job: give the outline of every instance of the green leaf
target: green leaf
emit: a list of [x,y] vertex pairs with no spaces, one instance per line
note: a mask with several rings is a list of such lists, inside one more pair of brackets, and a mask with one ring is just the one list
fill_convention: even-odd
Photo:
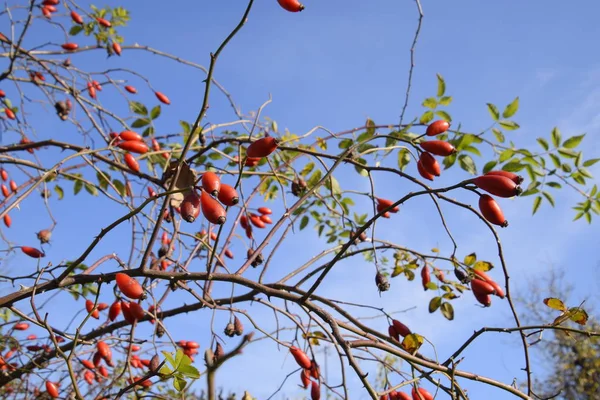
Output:
[[450,122],[452,121],[451,115],[442,110],[439,110],[435,112],[436,115],[442,119],[447,121]]
[[342,204],[345,204],[349,206],[354,206],[355,204],[353,200],[351,198],[347,197],[341,200]]
[[118,192],[121,196],[125,196],[126,195],[126,191],[125,186],[120,180],[116,179],[113,180],[113,185],[114,185]]
[[449,106],[451,103],[453,99],[451,96],[444,96],[440,98],[438,102],[439,102],[440,105],[445,106]]
[[446,302],[445,302],[441,304],[441,312],[443,316],[447,319],[451,321],[454,319],[454,312],[453,307],[450,303]]
[[420,123],[423,124],[427,124],[431,122],[433,120],[434,116],[433,112],[431,111],[427,111],[421,116],[420,121]]
[[362,166],[355,165],[354,167],[355,169],[361,176],[366,177],[368,176],[368,173],[366,169],[361,167]]
[[523,170],[525,167],[525,165],[519,162],[515,161],[512,161],[502,166],[502,170],[510,172],[517,172]]
[[574,162],[574,164],[577,168],[581,168],[582,166],[582,151],[578,152]]
[[364,142],[369,140],[374,134],[374,129],[372,134],[370,130],[368,130],[361,134],[360,134],[356,140],[356,142]]
[[310,178],[307,181],[308,188],[312,188],[313,187],[321,180],[322,174],[321,170],[318,170],[314,171]]
[[371,138],[375,133],[375,127],[376,125],[374,121],[368,118],[365,125],[367,126],[367,133]]
[[181,392],[184,390],[187,383],[181,376],[176,375],[174,378],[173,384],[175,389],[179,392]]
[[162,351],[162,352],[166,359],[169,364],[174,368],[177,366],[175,360],[170,352],[164,351]]
[[427,98],[423,101],[422,105],[427,108],[434,109],[436,108],[438,104],[436,99],[432,97],[428,98]]
[[339,142],[338,147],[341,149],[348,149],[353,144],[353,140],[351,139],[344,139]]
[[313,162],[309,162],[311,163],[306,164],[300,173],[301,176],[305,177],[314,169],[315,165]]
[[134,101],[130,101],[129,103],[130,109],[133,113],[135,113],[139,115],[145,116],[149,113],[145,105],[139,102]]
[[481,156],[481,153],[479,149],[473,146],[467,146],[462,150],[469,152],[478,156]]
[[513,157],[514,153],[514,150],[510,149],[505,149],[507,150],[502,151],[499,156],[499,162],[502,163],[508,160]]
[[143,137],[147,137],[153,135],[154,133],[154,128],[153,126],[149,126],[143,131],[142,135]]
[[558,147],[560,146],[561,138],[561,134],[558,128],[556,126],[552,131],[551,135],[552,141],[552,143],[554,147]]
[[491,103],[487,103],[488,112],[489,112],[491,116],[494,121],[498,121],[500,117],[499,111],[495,105]]
[[[178,348],[175,357],[175,362],[174,366],[177,371],[184,361],[186,359],[191,362],[187,356],[187,355],[184,354],[181,348]],[[186,365],[189,365],[189,362],[187,362]]]
[[500,126],[505,129],[511,131],[517,129],[521,127],[515,122],[510,120],[501,120],[499,121],[498,121]]
[[[574,181],[582,185],[585,185],[585,180],[582,175],[578,172],[576,172],[572,174],[571,177]],[[563,167],[568,165],[564,164]],[[563,169],[564,171],[564,168]]]
[[581,175],[592,180],[593,176],[588,169],[584,168],[579,168],[578,171]]
[[342,191],[338,181],[337,181],[332,174],[327,182],[328,189],[330,187],[331,192],[335,195],[340,195]]
[[593,165],[599,161],[600,161],[600,158],[595,158],[597,159],[591,159],[584,162],[583,165],[585,167],[589,167]]
[[562,188],[562,185],[561,185],[557,182],[550,181],[552,182],[547,182],[546,185],[552,188],[554,188],[558,189]]
[[444,168],[447,169],[451,168],[453,166],[457,159],[458,154],[456,153],[444,158],[443,161]]
[[60,186],[56,185],[55,187],[54,185],[54,190],[57,194],[58,196],[58,200],[62,200],[64,197],[64,191]]
[[543,191],[542,194],[548,201],[551,205],[553,208],[555,205],[555,203],[553,197],[549,192]]
[[505,118],[509,118],[513,116],[518,110],[519,106],[519,97],[516,97],[511,103],[507,105],[503,112],[502,117]]
[[191,365],[186,365],[184,366],[180,366],[180,368],[178,368],[178,372],[187,377],[193,379],[197,379],[201,376],[197,368]]
[[183,130],[184,135],[185,134],[189,134],[191,131],[191,127],[189,123],[185,121],[181,120],[180,119],[179,123]]
[[579,212],[578,215],[577,213],[574,219],[572,220],[575,221],[581,218],[585,213],[586,212],[581,211],[583,212]]
[[299,229],[302,230],[306,227],[309,221],[309,217],[306,215],[304,215],[301,220]]
[[541,138],[537,138],[536,140],[545,151],[547,151],[549,149],[549,145],[547,141],[545,139]]
[[74,195],[76,195],[80,192],[83,187],[83,181],[79,180],[76,180],[74,186]]
[[492,132],[499,143],[503,143],[505,142],[505,138],[504,134],[500,130],[496,128],[492,128]]
[[150,124],[150,120],[146,118],[139,118],[141,119],[136,119],[132,124],[131,126],[134,128],[141,128],[146,126]]
[[550,157],[552,161],[555,166],[555,167],[560,168],[561,166],[561,162],[559,157],[554,154],[549,154],[549,158]]
[[444,96],[446,90],[446,86],[444,78],[439,74],[436,74],[437,78],[437,97],[441,97]]
[[93,185],[88,183],[85,183],[84,187],[88,193],[94,196],[98,196],[99,193],[97,188]]
[[483,172],[484,174],[494,169],[494,168],[497,164],[497,161],[489,161],[489,162],[485,164],[483,168]]
[[541,185],[541,182],[536,181],[532,181],[525,191],[519,196],[521,197],[525,197],[531,195],[533,195],[539,193],[538,187]]
[[75,36],[78,34],[82,31],[83,31],[83,27],[79,25],[75,25],[70,28],[69,33],[70,36]]
[[473,175],[475,175],[477,172],[475,164],[473,160],[469,155],[463,154],[458,157],[458,161],[461,168],[467,172]]
[[159,371],[159,374],[162,375],[168,376],[169,375],[173,372],[171,370],[166,364],[164,365],[163,365]]
[[408,164],[409,164],[411,159],[410,156],[410,152],[406,149],[400,149],[398,152],[398,166],[401,172],[402,171],[403,171]]
[[579,153],[576,152],[572,150],[561,147],[557,149],[557,152],[562,156],[568,158],[573,159],[577,157]]
[[108,185],[110,181],[110,178],[108,174],[104,172],[98,171],[96,175],[97,175],[97,179],[100,187],[105,190],[108,188]]
[[161,105],[155,105],[157,106],[153,107],[150,113],[150,118],[153,120],[159,117],[161,113]]
[[569,148],[567,149],[572,149],[578,146],[581,142],[585,136],[585,134],[577,136],[574,136],[568,139],[563,142],[562,147]]
[[434,313],[440,307],[442,300],[442,298],[438,296],[433,298],[432,298],[429,303],[429,311],[430,313]]
[[542,202],[542,198],[541,196],[537,196],[534,200],[533,206],[533,210],[532,214],[535,214],[539,208]]

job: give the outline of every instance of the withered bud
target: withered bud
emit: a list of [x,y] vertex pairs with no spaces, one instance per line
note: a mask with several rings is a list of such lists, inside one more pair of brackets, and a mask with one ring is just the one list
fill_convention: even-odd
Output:
[[296,197],[300,197],[304,192],[306,190],[307,186],[306,182],[302,179],[301,178],[294,182],[293,182],[291,186],[292,194],[296,196]]
[[224,330],[224,334],[229,337],[234,337],[236,332],[235,327],[233,323],[228,323],[225,328]]
[[[252,267],[256,267],[260,265],[264,262],[264,257],[263,259],[262,253],[261,253],[256,256],[256,258],[252,261],[251,265]],[[247,256],[249,258],[254,254],[254,250],[252,249],[248,249]]]
[[215,357],[213,352],[212,349],[208,348],[209,349],[205,350],[204,357],[206,364],[208,367],[212,367],[213,366],[215,361]]
[[460,282],[464,284],[468,284],[470,282],[470,278],[469,277],[465,272],[458,268],[454,268],[454,273],[456,277]]
[[214,360],[216,361],[220,358],[224,356],[224,350],[222,346],[219,342],[217,342],[215,347],[214,354]]
[[150,367],[149,365],[150,371],[151,371],[155,373],[158,372],[158,368],[160,363],[159,358],[157,354],[156,354],[151,358],[150,363]]
[[52,233],[50,230],[45,229],[40,231],[36,234],[38,239],[39,239],[41,244],[45,244],[50,242],[51,237]]
[[377,272],[375,279],[375,281],[379,291],[382,292],[388,291],[390,288],[390,284],[388,278],[379,272]]
[[166,333],[164,328],[161,323],[157,324],[156,333],[157,337],[160,338]]
[[159,258],[165,257],[168,253],[168,246],[164,245],[163,245],[159,248],[158,253]]
[[242,335],[244,330],[243,325],[236,315],[234,318],[234,331],[235,335],[240,336]]

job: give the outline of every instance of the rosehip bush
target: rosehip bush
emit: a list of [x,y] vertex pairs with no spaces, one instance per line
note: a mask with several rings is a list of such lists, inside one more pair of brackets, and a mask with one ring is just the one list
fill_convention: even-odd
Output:
[[[265,384],[278,391],[276,380],[293,380],[314,400],[326,395],[349,398],[349,392],[363,390],[373,399],[465,398],[467,387],[478,384],[525,399],[532,395],[530,384],[524,389],[461,369],[455,362],[482,331],[445,360],[432,356],[432,345],[417,326],[408,326],[388,311],[365,302],[345,303],[319,290],[344,261],[365,259],[370,279],[355,281],[357,294],[379,291],[381,296],[402,296],[394,287],[399,280],[410,282],[430,294],[428,310],[453,321],[456,302],[477,302],[486,308],[504,304],[513,312],[515,327],[527,355],[527,336],[511,300],[507,266],[500,247],[498,260],[481,260],[469,243],[456,243],[443,215],[460,209],[499,243],[497,229],[510,230],[511,215],[502,210],[507,198],[515,198],[519,206],[537,211],[543,202],[554,206],[553,190],[573,190],[583,198],[575,207],[577,219],[600,213],[600,195],[587,168],[599,160],[585,158],[579,146],[584,136],[563,137],[558,128],[537,140],[540,148],[520,148],[506,137],[517,129],[518,97],[503,109],[487,103],[493,124],[479,132],[464,131],[447,108],[454,101],[441,74],[436,76],[437,93],[422,100],[423,111],[409,120],[364,123],[339,132],[317,129],[295,135],[267,116],[267,104],[245,116],[232,104],[234,113],[228,121],[207,120],[207,111],[215,89],[232,98],[215,78],[222,54],[253,16],[253,0],[239,7],[239,21],[202,66],[175,55],[140,45],[143,36],[129,38],[122,33],[132,17],[125,8],[46,0],[6,3],[2,14],[0,95],[3,135],[0,157],[2,185],[2,277],[0,356],[0,391],[5,398],[118,398],[136,393],[139,397],[180,398],[199,389],[215,400],[219,368],[238,362],[252,369],[254,360],[244,353],[256,343],[268,343],[273,359],[293,358],[279,377],[265,376]],[[205,80],[197,114],[177,123],[172,116],[182,99],[170,95],[168,87],[155,87],[144,71],[125,68],[123,63],[143,50],[190,68],[190,75]],[[405,204],[430,201],[444,230],[430,232],[454,241],[452,253],[410,247],[378,237],[377,225],[401,226]],[[321,372],[317,347],[329,347],[338,354],[342,385]],[[295,1],[271,0],[271,6],[300,21],[311,18],[310,5]],[[564,308],[560,323],[569,319],[585,325],[585,310]],[[376,310],[383,324],[354,315],[357,307]],[[172,324],[178,317],[201,322],[202,332]],[[57,118],[68,134],[43,129],[46,118]],[[323,249],[316,249],[302,239],[310,226]],[[80,229],[100,220],[95,237],[81,238]],[[386,374],[383,383],[363,371],[376,366]],[[78,67],[87,56],[94,58],[94,70]],[[256,309],[271,311],[271,321],[256,317]],[[401,368],[387,361],[389,356],[405,361]],[[52,247],[52,243],[68,243],[63,253]],[[69,229],[52,234],[59,223]],[[177,31],[163,34],[178,41]],[[190,98],[199,94],[189,87]]]

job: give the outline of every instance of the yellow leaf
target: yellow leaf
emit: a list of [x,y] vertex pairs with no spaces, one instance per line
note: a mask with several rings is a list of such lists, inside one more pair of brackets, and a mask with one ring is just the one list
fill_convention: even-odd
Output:
[[467,255],[464,260],[464,264],[470,266],[474,264],[477,258],[476,253],[472,253],[468,255]]
[[404,272],[404,268],[400,265],[399,265],[395,267],[391,275],[391,277],[395,277],[399,275]]
[[327,150],[327,144],[323,138],[317,137],[316,139],[319,147],[324,150]]
[[586,324],[589,317],[585,310],[584,310],[580,308],[573,308],[569,309],[569,319],[581,325],[585,325]]
[[424,338],[420,335],[413,333],[408,335],[403,339],[403,340],[401,344],[402,348],[406,351],[412,354],[414,354],[420,347],[424,342]]
[[485,261],[477,261],[473,267],[476,270],[486,272],[490,271],[494,267],[492,263]]
[[543,300],[544,304],[551,308],[559,311],[563,311],[563,312],[567,310],[567,308],[563,302],[560,299],[556,298],[547,298]]

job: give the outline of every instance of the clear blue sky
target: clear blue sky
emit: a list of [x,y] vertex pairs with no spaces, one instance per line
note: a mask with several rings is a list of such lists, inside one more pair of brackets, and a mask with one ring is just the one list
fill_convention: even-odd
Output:
[[[531,145],[537,136],[547,136],[556,125],[568,136],[587,132],[584,155],[588,158],[599,156],[600,54],[593,50],[600,32],[597,22],[600,5],[593,1],[570,2],[525,2],[424,2],[425,19],[417,48],[412,98],[407,114],[410,118],[422,112],[421,99],[435,94],[435,73],[443,75],[454,101],[449,111],[465,130],[478,131],[491,123],[484,103],[493,102],[502,107],[520,95],[520,109],[515,118],[522,128],[510,135],[517,145]],[[272,95],[273,101],[262,114],[277,120],[279,127],[300,135],[318,124],[334,131],[360,126],[368,116],[378,123],[397,123],[405,92],[410,48],[417,19],[413,1],[306,1],[306,11],[294,15],[281,10],[274,0],[257,0],[248,22],[221,55],[214,77],[229,90],[244,113],[256,109]],[[531,198],[501,201],[511,226],[500,233],[516,289],[554,265],[568,268],[579,290],[571,302],[597,301],[599,287],[597,248],[600,231],[597,224],[571,223],[576,194],[564,189],[557,197],[556,210],[545,204],[536,216],[531,217]],[[390,312],[417,307],[400,317],[414,330],[432,340],[442,360],[481,326],[512,326],[507,303],[496,300],[490,309],[481,309],[469,295],[453,303],[457,314],[453,323],[426,312],[431,293],[424,293],[418,282],[392,281],[392,289],[380,298],[373,287],[373,267],[359,260],[339,264],[319,292],[340,299],[369,302]],[[122,31],[126,44],[147,45],[207,66],[210,54],[235,25],[245,7],[245,1],[181,1],[170,3],[128,2],[133,21]],[[157,128],[163,133],[179,132],[178,119],[193,121],[201,105],[204,76],[197,71],[138,51],[124,51],[122,59],[105,60],[104,54],[84,55],[79,65],[98,71],[117,66],[132,68],[146,75],[154,87],[171,97],[172,105],[164,109]],[[121,209],[106,206],[106,201],[81,194],[77,198],[51,204],[59,222],[47,259],[55,263],[77,257],[103,225],[123,214]],[[244,357],[220,370],[218,382],[240,393],[245,389],[261,400],[274,392],[286,374],[296,368],[286,353],[263,341],[247,350]],[[414,201],[391,219],[378,223],[378,233],[393,241],[425,251],[436,247],[449,256],[452,247],[427,201]],[[489,334],[475,341],[460,367],[507,382],[524,378],[518,337]],[[493,238],[469,215],[446,206],[448,221],[460,246],[461,257],[475,250],[480,257],[498,264]],[[172,320],[175,340],[193,335],[206,349],[210,312],[203,311]],[[309,236],[309,228],[294,241],[297,245],[282,250],[275,268],[284,270],[286,260],[307,260],[306,246],[315,246],[314,254],[324,245]],[[19,244],[35,243],[34,232],[50,224],[43,210],[36,209],[28,229],[12,228],[9,238]],[[225,98],[214,90],[207,122],[218,123],[235,119]],[[510,396],[474,382],[462,382],[473,398],[506,399]],[[125,258],[128,254],[119,239],[129,231],[121,228],[88,261],[115,250]],[[42,138],[76,134],[52,117],[38,134]],[[379,180],[375,181],[385,196],[398,198],[409,190],[403,182]],[[357,190],[367,190],[369,183],[352,172],[339,178],[342,183],[355,183]],[[16,254],[9,264],[31,272],[35,262]],[[466,178],[466,173],[456,170],[439,180],[439,186]],[[300,396],[295,375],[283,388],[291,396]],[[131,81],[152,105],[156,101],[138,80]],[[273,327],[272,313],[256,311],[257,319]],[[226,315],[216,318],[215,329],[221,331]],[[61,44],[64,39],[58,29],[51,41]],[[349,375],[350,387],[360,387],[357,378]],[[13,212],[15,223],[30,218]],[[376,319],[372,326],[385,329],[384,321]],[[366,399],[366,394],[355,393],[351,398]],[[84,216],[90,222],[84,226],[77,224]],[[535,372],[540,374],[544,366],[534,364]],[[32,36],[31,43],[40,44],[40,39]],[[597,176],[600,172],[597,166],[591,170]],[[81,36],[75,41],[87,44]]]

